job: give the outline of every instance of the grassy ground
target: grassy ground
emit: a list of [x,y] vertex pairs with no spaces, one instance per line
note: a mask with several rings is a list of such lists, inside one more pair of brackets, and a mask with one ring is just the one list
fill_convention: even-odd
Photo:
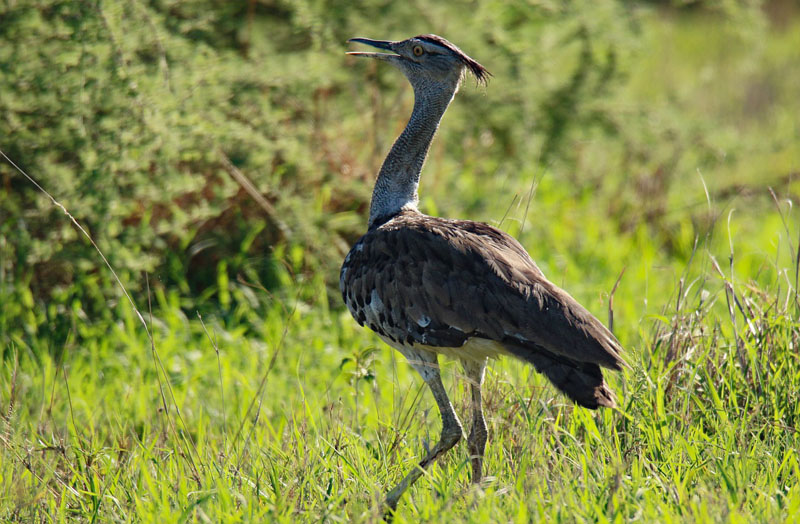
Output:
[[[641,131],[640,142],[656,150],[648,173],[626,173],[625,163],[588,136],[574,145],[583,179],[554,168],[513,172],[470,158],[453,161],[436,143],[423,184],[423,210],[493,222],[518,236],[547,274],[605,321],[613,293],[614,331],[626,347],[631,369],[609,378],[620,399],[620,410],[593,412],[571,406],[528,367],[509,360],[494,362],[487,374],[485,399],[490,438],[484,467],[491,476],[481,490],[470,487],[466,443],[460,443],[402,499],[396,522],[526,522],[533,521],[762,522],[792,521],[800,508],[800,434],[800,304],[797,293],[800,216],[796,208],[800,160],[797,87],[800,26],[791,22],[764,43],[748,41],[746,33],[730,45],[731,29],[700,17],[674,21],[654,15],[644,20],[639,54],[626,63],[629,79],[613,105],[622,128]],[[141,320],[126,301],[111,305],[113,323],[78,317],[64,347],[51,347],[45,332],[28,343],[11,343],[0,374],[0,519],[15,521],[378,521],[382,494],[411,468],[438,436],[439,418],[434,402],[413,370],[344,312],[322,274],[293,278],[290,264],[277,278],[290,284],[276,294],[219,277],[220,310],[203,318],[184,312],[181,293],[154,288],[151,304],[138,304]],[[467,413],[465,387],[456,364],[442,362],[458,413]],[[690,122],[670,144],[690,152],[662,150],[658,129],[671,129],[676,106]],[[411,101],[407,92],[384,119],[401,120]],[[457,99],[442,128],[469,117]],[[642,122],[628,112],[647,103],[656,121]],[[649,201],[645,218],[630,201]],[[463,147],[480,152],[493,146],[488,141]]]

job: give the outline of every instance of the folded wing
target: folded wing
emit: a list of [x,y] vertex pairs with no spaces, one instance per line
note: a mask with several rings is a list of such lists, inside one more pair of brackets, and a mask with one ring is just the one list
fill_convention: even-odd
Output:
[[400,344],[453,348],[468,348],[470,339],[481,338],[497,342],[510,354],[531,363],[558,387],[581,405],[591,407],[614,405],[613,395],[604,383],[600,366],[618,370],[624,366],[619,342],[606,327],[568,294],[547,280],[521,245],[509,235],[487,224],[430,217],[407,211],[367,233],[354,247],[342,268],[341,285],[345,301],[356,319],[388,339]]

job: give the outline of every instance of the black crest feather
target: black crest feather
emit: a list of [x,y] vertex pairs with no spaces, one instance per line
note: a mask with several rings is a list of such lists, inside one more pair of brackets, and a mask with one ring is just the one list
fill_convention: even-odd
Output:
[[487,69],[475,60],[470,57],[454,44],[443,38],[434,34],[426,34],[415,37],[418,39],[444,47],[448,49],[461,59],[464,64],[475,77],[480,84],[486,84],[491,74]]

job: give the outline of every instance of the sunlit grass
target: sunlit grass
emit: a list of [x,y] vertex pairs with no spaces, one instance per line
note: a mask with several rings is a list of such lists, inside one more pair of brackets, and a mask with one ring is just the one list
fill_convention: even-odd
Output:
[[[436,406],[410,367],[338,309],[330,309],[324,292],[315,298],[307,291],[324,289],[320,280],[297,285],[300,293],[261,297],[256,323],[249,309],[223,318],[188,318],[178,307],[178,294],[154,292],[154,317],[142,310],[153,335],[152,345],[127,304],[117,305],[117,323],[79,346],[67,343],[60,361],[40,352],[38,367],[22,346],[2,371],[2,502],[6,518],[56,520],[72,516],[99,520],[373,520],[379,518],[381,494],[415,464],[423,450],[439,436]],[[791,235],[784,231],[777,208],[766,221],[772,252],[758,238],[736,233],[739,222],[717,222],[710,240],[700,240],[690,263],[657,264],[646,233],[609,237],[604,227],[585,228],[578,252],[591,259],[593,247],[611,239],[626,248],[616,268],[627,267],[615,296],[615,330],[626,344],[632,369],[610,379],[620,398],[620,410],[593,412],[571,406],[528,367],[508,360],[493,363],[485,387],[490,438],[485,467],[491,478],[481,491],[470,486],[466,448],[461,443],[415,486],[401,504],[398,521],[527,521],[534,518],[561,521],[742,521],[787,519],[800,502],[796,485],[800,378],[798,304],[793,283],[797,212],[783,208]],[[617,274],[567,261],[563,283],[601,317]],[[458,365],[442,362],[459,413],[468,412]],[[728,230],[734,242],[733,275],[729,265]],[[244,286],[231,284],[231,292],[241,305]],[[251,318],[246,330],[237,326],[244,314]],[[600,266],[614,268],[615,254]]]

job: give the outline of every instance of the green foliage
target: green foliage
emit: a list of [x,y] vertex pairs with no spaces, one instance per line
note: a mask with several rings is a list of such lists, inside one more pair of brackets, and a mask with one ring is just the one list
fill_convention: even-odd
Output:
[[[364,64],[355,65],[344,56],[344,41],[366,27],[382,35],[401,37],[394,26],[442,32],[490,65],[499,80],[491,98],[466,86],[441,143],[463,166],[508,173],[556,158],[573,165],[568,141],[573,130],[601,125],[608,113],[590,105],[606,97],[618,80],[617,60],[630,52],[630,17],[614,2],[567,5],[477,5],[478,13],[456,30],[420,19],[446,21],[452,13],[444,7],[376,3],[328,5],[298,2],[274,5],[216,2],[41,2],[7,3],[0,14],[0,71],[0,129],[4,151],[41,182],[86,227],[133,292],[145,292],[144,271],[156,276],[153,285],[177,286],[195,296],[215,298],[221,263],[233,282],[243,279],[275,289],[276,246],[299,246],[304,254],[297,270],[307,274],[323,270],[333,283],[340,256],[362,228],[370,181],[392,133],[385,127],[411,104],[406,83],[393,71],[381,70],[368,82]],[[104,313],[106,300],[119,298],[112,286],[103,285],[101,297],[86,296],[98,272],[96,253],[40,192],[5,163],[0,167],[2,230],[2,273],[5,284],[27,285],[38,305],[62,295],[80,300],[91,318]],[[267,206],[257,204],[232,171],[241,172],[267,200]],[[27,315],[29,310],[5,321],[9,331]],[[387,115],[382,98],[402,100]]]
[[[377,521],[383,492],[411,468],[439,433],[437,407],[412,368],[351,319],[338,300],[336,270],[351,242],[362,232],[371,183],[388,146],[411,110],[411,93],[397,71],[343,55],[349,37],[401,38],[421,32],[442,33],[495,74],[485,90],[467,81],[447,114],[423,174],[421,207],[427,212],[493,222],[521,239],[548,276],[605,320],[613,291],[613,329],[626,347],[631,369],[610,378],[622,409],[593,413],[570,405],[527,366],[507,360],[492,363],[484,390],[490,435],[485,467],[493,478],[480,490],[469,488],[466,444],[459,444],[401,500],[397,521],[714,522],[786,521],[800,509],[798,454],[800,307],[797,296],[798,215],[800,19],[786,2],[770,2],[767,13],[745,2],[708,2],[677,9],[613,2],[334,2],[110,1],[4,3],[0,18],[0,148],[32,175],[87,228],[131,292],[143,317],[133,311],[92,247],[51,202],[4,161],[0,169],[0,521]],[[469,405],[457,365],[443,362],[447,384],[462,415]]]
[[[677,222],[664,214],[669,206],[684,205],[682,186],[701,170],[713,190],[735,192],[753,170],[769,165],[765,180],[785,186],[797,163],[796,130],[791,117],[798,80],[790,42],[768,48],[761,44],[766,28],[757,10],[724,3],[714,9],[733,23],[714,34],[713,48],[684,71],[662,42],[678,42],[689,51],[708,42],[696,16],[672,25],[643,29],[640,12],[611,1],[565,3],[464,3],[465,8],[407,3],[276,4],[213,2],[52,2],[7,3],[0,13],[0,115],[3,150],[36,178],[86,227],[133,293],[143,301],[149,272],[153,286],[180,287],[188,305],[217,307],[221,267],[236,286],[243,281],[278,289],[284,252],[302,252],[290,269],[300,276],[322,271],[333,284],[339,259],[362,229],[370,184],[393,134],[411,106],[411,92],[396,71],[350,60],[343,55],[345,40],[369,28],[371,36],[404,37],[398,26],[443,33],[489,67],[496,77],[484,91],[465,84],[434,148],[424,182],[424,208],[446,215],[468,214],[486,220],[501,216],[513,198],[527,195],[529,181],[547,171],[572,188],[567,198],[597,198],[615,224],[630,230],[645,219],[668,249],[675,249]],[[98,265],[95,251],[37,189],[5,163],[0,166],[0,293],[31,293],[35,306],[2,313],[3,341],[47,324],[37,311],[46,303],[79,301],[88,318],[106,315],[106,301],[121,298]],[[654,93],[651,78],[666,67],[665,82],[691,77],[691,87],[671,84]],[[258,203],[235,172],[250,180],[267,204]],[[698,70],[705,74],[702,86],[691,76]],[[658,31],[685,31],[678,36]]]
[[[261,48],[248,59],[230,24],[244,25],[244,12],[232,12],[227,3],[208,3],[204,16],[185,6],[128,2],[40,2],[6,6],[0,14],[0,70],[3,150],[34,176],[84,225],[134,291],[145,289],[142,272],[154,273],[162,284],[201,291],[214,282],[220,261],[225,259],[232,274],[252,272],[267,286],[278,285],[272,278],[271,246],[283,237],[282,226],[295,234],[288,242],[310,245],[309,231],[318,232],[302,209],[310,203],[304,186],[316,186],[320,178],[301,145],[309,126],[286,123],[298,118],[302,123],[314,90],[326,86],[303,73],[283,79],[278,62],[263,59],[272,49]],[[95,252],[51,203],[6,163],[2,168],[2,238],[2,263],[5,282],[28,282],[35,300],[46,301],[63,291],[82,300],[98,267]],[[254,204],[229,172],[237,166],[251,174],[261,193],[274,202],[269,217]],[[251,257],[243,268],[242,254]]]

